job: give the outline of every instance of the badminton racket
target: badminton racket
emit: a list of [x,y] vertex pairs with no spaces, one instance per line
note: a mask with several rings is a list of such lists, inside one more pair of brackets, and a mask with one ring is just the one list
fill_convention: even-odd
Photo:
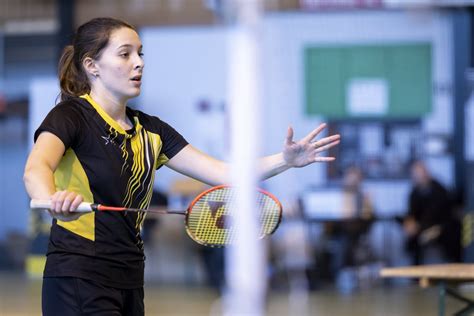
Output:
[[[214,247],[221,247],[230,244],[235,240],[235,228],[231,205],[236,198],[236,192],[234,188],[226,185],[220,185],[209,189],[199,194],[190,204],[187,210],[140,209],[123,207],[109,206],[99,204],[81,203],[75,212],[141,212],[163,214],[178,214],[185,215],[185,225],[187,233],[194,241],[205,246]],[[259,223],[260,227],[259,232],[259,238],[263,238],[273,233],[278,227],[281,221],[282,213],[282,206],[275,196],[259,188],[256,193]],[[49,209],[51,206],[51,201],[47,200],[39,200],[33,199],[30,204],[31,209]]]

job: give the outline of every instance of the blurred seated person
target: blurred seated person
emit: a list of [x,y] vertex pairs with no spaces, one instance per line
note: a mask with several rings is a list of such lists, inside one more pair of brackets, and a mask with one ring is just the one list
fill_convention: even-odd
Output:
[[371,201],[368,195],[363,191],[362,187],[363,175],[362,170],[358,167],[352,166],[347,169],[344,175],[343,184],[343,189],[345,198],[343,202],[344,208],[347,213],[347,218],[357,218],[367,220],[371,219],[373,216],[373,206]]
[[415,161],[411,167],[411,175],[413,183],[413,187],[409,196],[408,213],[404,219],[403,223],[403,227],[407,237],[406,244],[406,249],[412,257],[412,264],[418,265],[422,264],[437,263],[453,261],[459,261],[461,248],[460,243],[460,221],[456,219],[449,193],[437,180],[432,177],[425,164],[421,161]]
[[336,222],[330,222],[325,224],[325,233],[327,238],[333,242],[330,251],[332,254],[331,264],[332,268],[332,275],[336,276],[341,269],[347,267],[353,267],[361,265],[367,262],[370,256],[369,249],[364,238],[371,226],[373,215],[373,208],[372,203],[368,195],[362,189],[363,174],[361,169],[355,166],[348,168],[345,172],[343,180],[343,216],[344,220]]

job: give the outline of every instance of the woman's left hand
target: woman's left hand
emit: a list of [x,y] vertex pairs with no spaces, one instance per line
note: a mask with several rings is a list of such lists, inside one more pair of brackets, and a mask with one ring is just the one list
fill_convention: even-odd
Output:
[[319,139],[315,139],[327,125],[323,123],[303,138],[297,142],[293,141],[294,132],[292,127],[288,128],[287,136],[284,144],[283,155],[285,161],[289,167],[303,167],[315,162],[327,162],[335,160],[335,157],[330,157],[320,156],[320,153],[329,149],[340,143],[340,135],[338,134]]

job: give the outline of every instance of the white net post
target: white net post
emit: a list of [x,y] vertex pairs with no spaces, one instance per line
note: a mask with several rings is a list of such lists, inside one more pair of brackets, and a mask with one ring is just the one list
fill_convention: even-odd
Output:
[[224,315],[263,315],[266,286],[265,262],[266,256],[263,244],[257,240],[259,228],[256,207],[256,194],[255,189],[258,185],[257,160],[260,155],[259,147],[260,127],[260,85],[259,38],[259,27],[262,3],[258,0],[237,0],[233,2],[234,24],[230,26],[229,90],[231,141],[231,181],[237,191],[237,199],[233,205],[235,217],[236,235],[236,243],[226,250],[226,274],[228,290],[225,298]]

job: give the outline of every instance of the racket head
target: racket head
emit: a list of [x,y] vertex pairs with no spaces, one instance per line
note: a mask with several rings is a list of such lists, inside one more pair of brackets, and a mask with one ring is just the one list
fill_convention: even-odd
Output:
[[[192,201],[187,210],[185,220],[186,230],[189,236],[195,241],[200,244],[211,247],[222,247],[232,243],[235,237],[235,228],[232,224],[232,216],[230,206],[236,196],[235,189],[228,185],[221,185],[209,189],[199,195]],[[260,225],[259,232],[259,238],[263,238],[268,235],[272,234],[278,227],[281,221],[282,215],[282,208],[281,204],[275,196],[261,189],[257,189],[257,203],[259,214]]]

